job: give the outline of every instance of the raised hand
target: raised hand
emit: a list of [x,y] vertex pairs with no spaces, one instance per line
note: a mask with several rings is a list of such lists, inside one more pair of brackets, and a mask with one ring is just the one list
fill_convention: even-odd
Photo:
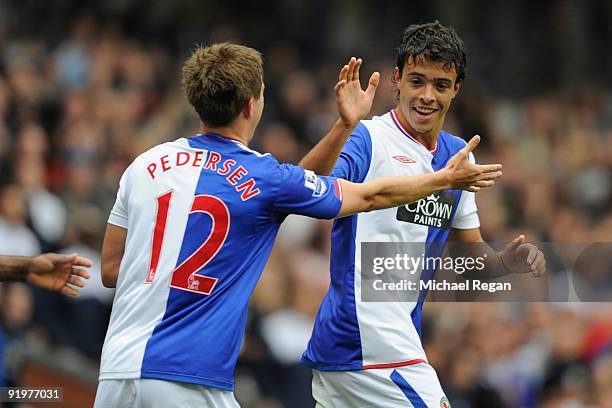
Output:
[[352,57],[349,61],[347,65],[344,65],[339,74],[339,81],[335,87],[337,106],[341,119],[345,126],[350,127],[354,127],[370,112],[373,100],[380,77],[379,73],[375,72],[371,75],[367,89],[363,92],[359,78],[359,71],[363,60]]
[[502,165],[498,164],[480,165],[469,162],[469,153],[473,151],[480,142],[480,136],[476,135],[468,142],[466,146],[452,157],[447,163],[443,170],[448,173],[449,181],[452,188],[475,192],[479,191],[482,187],[489,187],[494,185],[494,180],[498,178],[502,175]]
[[546,261],[543,252],[539,250],[536,246],[530,243],[525,243],[525,235],[520,235],[509,243],[500,254],[501,262],[508,272],[517,273],[531,273],[536,277],[542,276],[545,271]]
[[33,285],[48,290],[57,291],[70,296],[79,296],[79,291],[67,284],[82,288],[85,284],[81,278],[90,278],[89,272],[77,267],[91,267],[92,263],[90,260],[79,256],[75,254],[69,256],[52,253],[48,253],[31,258],[29,264],[27,281]]

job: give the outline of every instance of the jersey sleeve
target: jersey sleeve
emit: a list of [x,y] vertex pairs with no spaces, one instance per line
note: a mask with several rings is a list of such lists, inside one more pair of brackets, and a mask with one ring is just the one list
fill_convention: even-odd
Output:
[[332,176],[354,182],[363,182],[369,170],[372,157],[372,144],[369,129],[362,123],[361,122],[350,136],[341,153],[332,172]]
[[318,176],[313,172],[298,166],[283,164],[279,166],[280,174],[278,188],[273,207],[273,211],[280,216],[285,216],[291,214],[298,214],[318,218],[329,219],[333,218],[339,213],[342,203],[341,186],[335,177]]
[[[477,228],[480,226],[475,199],[475,193],[466,191],[462,191],[455,217],[453,218],[452,228],[461,229],[472,229]],[[474,155],[470,152],[469,159],[471,163],[475,163]]]
[[127,229],[128,225],[128,194],[132,181],[132,165],[130,165],[123,174],[120,181],[116,200],[109,217],[108,223]]

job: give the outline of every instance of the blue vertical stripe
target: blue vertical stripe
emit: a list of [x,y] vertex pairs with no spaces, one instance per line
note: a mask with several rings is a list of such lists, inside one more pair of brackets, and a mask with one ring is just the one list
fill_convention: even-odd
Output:
[[337,370],[353,370],[362,368],[363,362],[361,339],[358,322],[354,287],[355,273],[355,256],[356,248],[355,241],[358,218],[358,214],[335,220],[332,232],[332,255],[330,261],[331,280],[329,289],[319,309],[312,336],[300,362],[309,367],[324,371]]
[[[330,287],[319,309],[311,338],[301,360],[304,365],[323,371],[361,369],[363,365],[361,338],[357,314],[354,286],[355,282],[355,269],[356,235],[358,220],[358,214],[335,220],[332,232],[332,241],[330,263]],[[342,178],[352,182],[363,182],[369,170],[372,159],[372,143],[369,131],[364,124],[360,123],[347,141],[332,173],[334,177]]]
[[390,378],[400,389],[408,399],[412,405],[416,408],[428,408],[424,401],[406,380],[401,376],[397,370],[393,370]]

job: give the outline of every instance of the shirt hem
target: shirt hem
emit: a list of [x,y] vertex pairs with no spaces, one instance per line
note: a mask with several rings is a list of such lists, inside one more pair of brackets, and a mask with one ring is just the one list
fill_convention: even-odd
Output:
[[105,371],[100,373],[98,380],[108,380],[127,379],[131,379],[140,378],[140,371]]
[[363,370],[363,366],[362,362],[344,363],[326,363],[316,362],[303,357],[301,358],[301,364],[307,367],[321,371],[352,371]]
[[144,378],[155,379],[193,384],[219,389],[225,391],[234,391],[234,382],[230,381],[220,380],[204,377],[181,374],[153,371],[123,371],[119,372],[101,372],[99,376],[99,380],[114,380],[129,379]]
[[125,229],[127,229],[128,225],[127,218],[120,218],[116,216],[112,216],[108,219],[107,223]]
[[220,380],[203,377],[172,373],[159,372],[155,371],[142,371],[141,376],[143,378],[157,379],[194,384],[201,385],[226,391],[234,392],[234,385],[233,381],[229,382],[224,380]]
[[460,222],[454,225],[451,225],[451,228],[456,229],[464,230],[469,229],[475,229],[480,227],[480,226],[479,222],[473,222],[475,223],[468,222],[462,223]]
[[320,371],[352,371],[376,369],[393,368],[408,366],[418,364],[429,364],[425,358],[413,358],[400,361],[371,364],[363,364],[363,362],[349,363],[328,363],[316,362],[303,357],[302,356],[301,363],[310,368]]

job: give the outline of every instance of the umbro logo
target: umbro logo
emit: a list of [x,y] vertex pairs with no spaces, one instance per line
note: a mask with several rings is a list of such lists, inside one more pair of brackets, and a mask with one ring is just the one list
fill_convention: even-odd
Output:
[[392,158],[402,163],[403,164],[412,164],[417,162],[413,159],[409,157],[401,155],[395,155],[397,156],[392,156]]

